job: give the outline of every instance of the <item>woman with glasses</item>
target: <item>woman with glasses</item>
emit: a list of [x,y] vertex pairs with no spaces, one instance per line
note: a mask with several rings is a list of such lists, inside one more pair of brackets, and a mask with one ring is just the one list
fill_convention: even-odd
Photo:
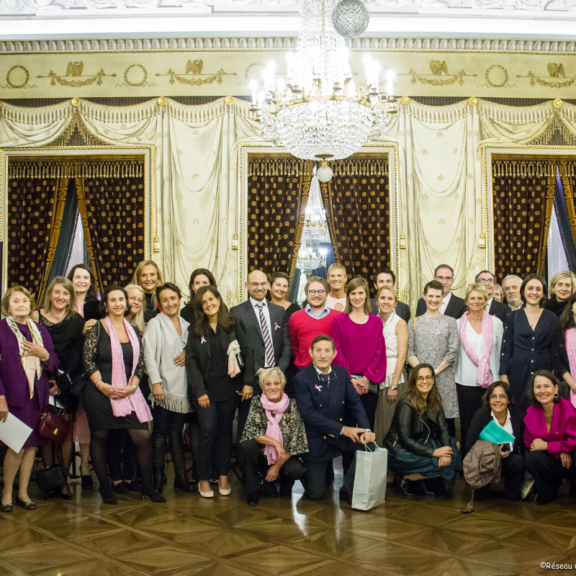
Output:
[[419,489],[412,484],[418,480],[421,489],[428,494],[439,494],[451,489],[454,483],[456,470],[459,463],[459,453],[455,439],[450,436],[442,404],[442,398],[437,387],[434,369],[430,364],[422,363],[414,367],[410,374],[407,391],[404,397],[398,401],[392,423],[384,441],[384,446],[388,451],[388,469],[396,474],[395,482],[401,493],[407,496],[415,494]]
[[468,310],[458,321],[458,325],[461,345],[455,379],[456,379],[462,443],[466,441],[467,435],[472,419],[481,405],[487,387],[499,378],[500,364],[500,353],[503,331],[503,324],[496,316],[492,316],[484,310],[489,299],[484,284],[476,283],[468,286],[465,299]]
[[535,373],[540,370],[553,371],[556,376],[570,383],[571,377],[564,347],[564,339],[558,319],[554,313],[543,308],[547,298],[547,287],[544,278],[537,274],[529,274],[523,281],[520,292],[524,308],[510,313],[504,325],[504,331],[500,362],[501,380],[510,385],[514,404],[525,413],[529,405],[528,392],[528,384]]
[[[464,454],[468,453],[480,438],[480,434],[490,422],[494,422],[515,438],[513,444],[500,444],[501,466],[501,472],[505,479],[505,498],[510,501],[520,501],[520,488],[525,475],[524,455],[526,451],[523,440],[524,426],[522,413],[511,404],[511,396],[510,387],[502,381],[495,381],[485,391],[483,398],[483,403],[474,416],[466,437],[462,436],[465,441],[465,449]],[[474,491],[474,499],[478,501],[485,500],[488,496],[489,484]]]

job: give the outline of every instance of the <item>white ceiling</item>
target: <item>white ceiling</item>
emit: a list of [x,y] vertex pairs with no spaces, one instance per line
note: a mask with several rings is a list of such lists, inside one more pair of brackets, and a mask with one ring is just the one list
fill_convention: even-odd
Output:
[[[295,36],[298,31],[298,0],[0,0],[0,40],[30,40],[132,38],[164,38],[230,36]],[[372,19],[365,36],[373,38],[394,38],[407,37],[523,39],[570,41],[576,39],[576,0],[366,0]]]

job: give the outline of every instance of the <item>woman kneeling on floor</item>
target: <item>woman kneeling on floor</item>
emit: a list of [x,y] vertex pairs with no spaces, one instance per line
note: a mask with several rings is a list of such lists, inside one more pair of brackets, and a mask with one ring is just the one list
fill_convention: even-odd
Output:
[[[442,399],[438,391],[433,366],[422,362],[411,370],[406,395],[398,402],[390,428],[384,441],[384,446],[388,451],[388,469],[396,474],[396,485],[405,496],[414,495],[420,489],[428,494],[441,494],[452,488],[460,458],[455,439],[450,437],[442,404]],[[413,485],[418,480],[418,486]]]
[[280,368],[274,367],[262,371],[259,375],[259,382],[263,393],[261,397],[253,396],[239,449],[239,455],[246,479],[247,502],[251,507],[258,504],[260,494],[271,496],[278,496],[275,481],[280,480],[280,496],[290,497],[294,482],[305,475],[304,464],[295,456],[308,452],[308,445],[304,425],[296,405],[296,400],[290,399],[284,392],[286,381],[285,376]]

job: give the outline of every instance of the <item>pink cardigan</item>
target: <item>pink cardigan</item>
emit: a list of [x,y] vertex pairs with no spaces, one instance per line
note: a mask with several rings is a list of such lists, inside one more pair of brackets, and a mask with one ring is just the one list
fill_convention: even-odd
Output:
[[530,406],[524,419],[525,426],[524,437],[525,444],[529,451],[533,440],[538,438],[548,443],[548,452],[558,459],[562,452],[569,453],[576,449],[576,409],[567,401],[561,398],[560,403],[554,405],[553,414],[550,431],[547,431],[543,407],[539,406]]

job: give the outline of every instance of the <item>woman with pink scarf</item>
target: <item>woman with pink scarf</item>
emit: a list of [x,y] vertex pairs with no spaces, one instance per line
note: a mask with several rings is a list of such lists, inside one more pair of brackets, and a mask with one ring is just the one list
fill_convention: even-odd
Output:
[[113,284],[104,291],[102,302],[105,318],[97,322],[86,334],[83,355],[84,366],[90,381],[84,386],[82,401],[87,414],[91,433],[90,448],[91,461],[100,484],[100,493],[105,504],[117,504],[108,476],[106,457],[106,445],[109,430],[126,429],[135,446],[142,483],[141,493],[155,502],[166,502],[153,486],[151,434],[148,429],[148,422],[152,420],[152,415],[139,386],[145,369],[141,337],[125,318],[129,311],[126,289]]
[[458,404],[460,416],[462,445],[466,440],[469,427],[476,412],[482,405],[482,400],[487,388],[495,381],[499,380],[500,358],[500,350],[502,341],[503,327],[502,321],[484,311],[489,298],[484,285],[477,283],[468,286],[466,293],[465,301],[468,311],[457,321],[461,344],[459,354],[459,359],[455,377],[457,385]]
[[273,367],[262,371],[259,375],[259,382],[263,392],[261,397],[256,396],[252,398],[250,409],[239,448],[239,457],[245,473],[248,506],[258,505],[260,494],[274,497],[279,496],[274,482],[280,481],[280,497],[290,497],[294,482],[305,475],[305,467],[297,455],[308,453],[308,446],[304,424],[297,409],[296,400],[290,399],[284,392],[286,380],[281,368]]

